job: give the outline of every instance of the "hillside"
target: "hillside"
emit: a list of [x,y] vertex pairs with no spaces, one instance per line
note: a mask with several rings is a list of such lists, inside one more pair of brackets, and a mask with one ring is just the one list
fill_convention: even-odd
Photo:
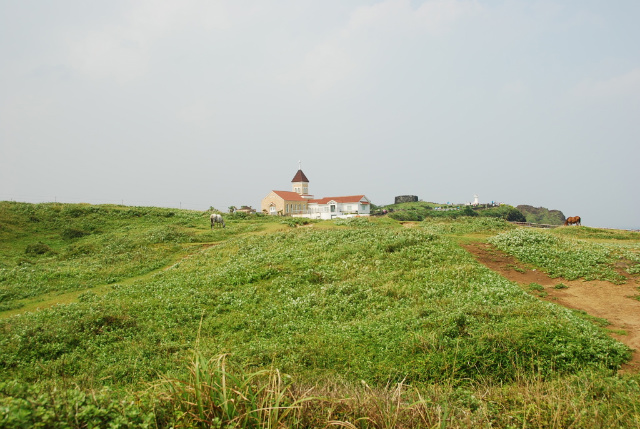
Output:
[[561,211],[557,210],[552,210],[542,207],[535,207],[528,205],[518,205],[516,208],[525,215],[527,222],[551,225],[560,225],[564,223],[565,217]]
[[[364,427],[502,427],[536,425],[557,414],[556,404],[561,404],[563,421],[585,427],[632,425],[639,417],[631,412],[620,418],[619,410],[640,409],[640,377],[615,373],[631,356],[629,349],[584,315],[545,301],[476,261],[459,243],[481,240],[522,258],[554,276],[624,282],[616,267],[622,255],[628,263],[628,276],[640,272],[640,239],[632,233],[614,235],[583,227],[525,232],[497,217],[432,218],[405,226],[388,216],[307,223],[266,216],[226,216],[227,228],[210,229],[207,212],[137,207],[14,203],[0,202],[0,427],[20,427],[48,420],[73,427],[126,421],[130,427],[191,425],[200,420],[239,427],[287,426],[292,427],[325,427],[332,421]],[[560,402],[539,403],[537,415],[528,414],[529,401],[543,391]],[[556,258],[570,248],[575,257],[563,265]],[[229,403],[224,397],[249,389]],[[234,390],[225,390],[227,371]],[[264,408],[283,412],[265,415]]]
[[455,219],[461,217],[472,217],[476,216],[480,217],[497,218],[503,219],[508,221],[525,222],[526,218],[519,210],[509,205],[494,206],[488,205],[472,206],[466,205],[452,206],[428,202],[419,201],[387,205],[379,209],[388,212],[388,216],[399,221],[421,221],[428,218],[436,218],[443,219],[448,218]]

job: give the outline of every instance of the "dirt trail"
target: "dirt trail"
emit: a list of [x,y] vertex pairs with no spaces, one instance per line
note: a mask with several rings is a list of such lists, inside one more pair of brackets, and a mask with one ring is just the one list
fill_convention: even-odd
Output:
[[[622,371],[629,372],[640,372],[640,301],[633,298],[639,294],[638,287],[640,283],[638,277],[631,277],[627,274],[627,284],[619,285],[604,281],[567,280],[562,278],[551,278],[543,272],[534,269],[530,266],[521,262],[486,243],[471,243],[462,245],[468,251],[481,263],[505,277],[526,287],[531,283],[537,283],[543,286],[546,294],[542,299],[562,305],[568,308],[586,311],[589,315],[605,319],[611,324],[607,327],[613,337],[632,348],[634,352],[631,361],[622,367]],[[568,287],[564,289],[554,289],[560,282]]]

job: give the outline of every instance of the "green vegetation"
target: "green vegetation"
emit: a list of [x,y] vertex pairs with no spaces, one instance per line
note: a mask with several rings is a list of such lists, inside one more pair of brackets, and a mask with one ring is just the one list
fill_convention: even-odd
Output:
[[317,222],[317,221],[308,218],[298,217],[286,217],[281,223],[285,224],[291,227],[295,227],[307,225]]
[[498,248],[514,256],[524,262],[532,264],[546,271],[552,277],[563,277],[569,280],[580,278],[588,280],[598,279],[621,283],[625,278],[615,270],[613,265],[616,255],[609,246],[585,240],[571,239],[550,231],[529,229],[522,228],[504,232],[488,240]]
[[536,291],[541,292],[539,291],[544,291],[544,287],[542,285],[533,282],[529,284],[529,289],[532,291]]
[[[579,314],[540,300],[480,264],[457,244],[460,239],[494,236],[509,252],[518,239],[536,253],[538,241],[551,240],[559,248],[576,239],[546,232],[544,236],[518,238],[521,230],[498,217],[431,218],[408,229],[389,217],[345,219],[310,223],[308,228],[289,228],[299,223],[268,216],[225,216],[227,228],[210,229],[208,213],[154,208],[49,204],[0,203],[0,361],[0,427],[174,426],[241,427],[391,427],[632,426],[640,421],[637,412],[619,412],[640,409],[638,376],[617,376],[616,371],[630,356],[629,349]],[[45,298],[63,303],[37,311],[27,311]],[[606,275],[611,259],[603,258],[594,275]],[[28,245],[47,245],[47,249],[27,252]],[[593,260],[582,256],[573,263],[590,265]],[[556,265],[539,265],[550,273]],[[626,246],[623,251],[635,254],[635,248]]]
[[486,235],[493,234],[517,228],[503,219],[490,217],[462,217],[456,218],[446,217],[444,218],[427,218],[420,224],[423,228],[435,234],[455,235],[457,236],[477,233]]
[[109,284],[149,273],[166,266],[189,250],[188,244],[197,242],[222,240],[240,232],[259,229],[260,222],[240,228],[206,231],[208,219],[207,213],[157,208],[51,204],[0,203],[0,302],[6,306],[17,300],[40,296],[47,293],[59,293],[86,289],[100,285]]
[[416,202],[412,203],[403,203],[390,205],[383,207],[389,212],[388,216],[399,221],[421,221],[429,218],[446,219],[456,219],[466,217],[491,217],[504,219],[508,221],[525,222],[526,220],[523,214],[518,210],[511,206],[505,205],[493,207],[452,206],[440,205],[432,203],[422,202]]
[[600,229],[583,226],[581,227],[559,228],[554,229],[553,233],[560,236],[576,238],[577,239],[584,239],[606,241],[636,241],[640,240],[640,233],[636,231],[614,230]]
[[565,220],[564,214],[558,210],[552,210],[542,207],[535,207],[528,205],[519,205],[516,207],[525,217],[527,222],[550,225],[562,225]]
[[382,209],[387,210],[389,217],[395,220],[404,221],[422,221],[430,214],[433,208],[437,206],[436,204],[425,202],[412,202],[410,203],[404,203],[394,204],[382,207]]

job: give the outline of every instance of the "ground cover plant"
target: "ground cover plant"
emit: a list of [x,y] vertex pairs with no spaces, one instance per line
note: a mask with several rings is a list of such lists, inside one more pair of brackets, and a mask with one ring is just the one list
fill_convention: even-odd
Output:
[[450,218],[435,219],[431,218],[427,218],[421,223],[421,227],[435,234],[450,234],[459,236],[479,233],[484,235],[491,234],[496,234],[500,232],[508,231],[516,228],[515,226],[503,219],[498,217],[461,217],[456,219]]
[[618,266],[623,266],[625,271],[629,274],[640,274],[640,232],[636,231],[614,230],[601,229],[586,227],[578,228],[557,228],[552,231],[553,234],[563,238],[568,238],[570,237],[583,242],[594,243],[607,249],[613,260],[618,260]]
[[541,268],[553,277],[563,277],[569,280],[580,278],[588,280],[596,279],[605,280],[618,283],[624,281],[624,276],[616,272],[613,266],[616,256],[609,246],[599,243],[571,238],[551,231],[526,228],[521,228],[502,233],[490,238],[489,242],[498,248],[516,257],[520,260],[534,265]]
[[80,204],[35,204],[0,202],[0,310],[21,307],[23,299],[41,296],[47,293],[59,293],[86,289],[143,275],[165,266],[188,251],[190,243],[224,239],[234,234],[260,228],[261,222],[231,229],[208,231],[207,214],[202,212],[145,207],[99,206]]
[[[360,218],[312,223],[303,228],[291,228],[276,217],[230,219],[225,229],[210,230],[206,213],[149,208],[143,216],[126,215],[121,223],[116,212],[143,208],[108,208],[104,219],[64,226],[90,232],[90,225],[102,225],[100,232],[57,239],[61,225],[34,230],[27,221],[49,207],[27,206],[9,212],[0,232],[14,238],[2,248],[3,270],[16,268],[27,244],[43,241],[56,253],[45,264],[65,266],[62,256],[77,241],[129,232],[142,247],[173,249],[159,269],[140,272],[133,268],[121,268],[127,277],[111,283],[101,294],[89,287],[74,302],[0,319],[0,426],[18,427],[51,422],[50,427],[79,427],[129,421],[129,427],[206,425],[213,427],[330,427],[454,427],[565,426],[630,425],[638,422],[638,378],[616,376],[616,369],[630,356],[627,347],[611,339],[602,329],[571,311],[537,299],[478,263],[456,243],[468,233],[475,238],[519,230],[501,219],[429,220],[408,228],[389,218],[373,219]],[[114,265],[127,264],[118,247],[104,246],[101,255]],[[78,264],[79,278],[102,272],[90,264]],[[76,287],[61,280],[53,285],[61,291]],[[597,409],[600,413],[577,410],[581,405]],[[60,211],[76,208],[62,205]]]

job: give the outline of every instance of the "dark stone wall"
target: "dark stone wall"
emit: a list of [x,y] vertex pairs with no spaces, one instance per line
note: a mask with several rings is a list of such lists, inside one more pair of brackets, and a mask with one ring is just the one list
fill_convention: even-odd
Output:
[[401,196],[396,196],[395,199],[395,204],[411,202],[418,202],[418,197],[413,195],[405,195]]

